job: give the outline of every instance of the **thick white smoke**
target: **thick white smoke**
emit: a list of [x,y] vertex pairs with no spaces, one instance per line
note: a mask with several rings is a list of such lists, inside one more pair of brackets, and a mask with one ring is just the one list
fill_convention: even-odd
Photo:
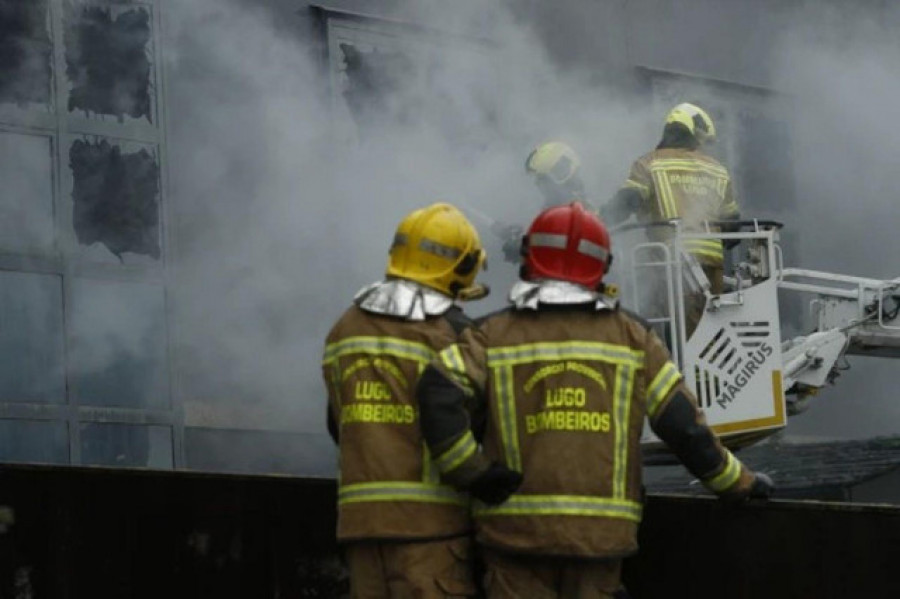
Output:
[[[796,13],[793,26],[785,30],[773,63],[774,87],[789,94],[795,108],[791,119],[799,210],[788,219],[785,235],[800,234],[800,256],[785,258],[790,265],[884,280],[900,276],[900,240],[896,207],[900,186],[896,180],[900,158],[900,122],[895,115],[900,94],[900,46],[895,33],[899,15],[897,8],[853,6],[830,8],[814,2]],[[897,434],[900,417],[900,405],[894,397],[897,367],[893,360],[850,357],[851,370],[838,379],[836,388],[823,392],[806,414],[791,421],[789,432],[800,435],[847,438]]]
[[[524,159],[534,145],[548,138],[565,138],[592,160],[585,174],[590,193],[610,195],[642,142],[632,134],[652,119],[592,84],[585,71],[562,72],[549,61],[538,38],[500,6],[486,12],[477,4],[410,3],[406,19],[440,27],[447,35],[410,28],[400,43],[382,45],[378,51],[403,51],[413,66],[387,100],[389,108],[361,128],[355,126],[340,94],[331,95],[329,73],[319,70],[303,33],[275,27],[268,14],[229,2],[200,1],[169,6],[167,48],[169,142],[175,282],[177,390],[185,400],[189,424],[218,419],[219,425],[324,434],[324,390],[318,369],[323,338],[359,287],[383,276],[387,249],[397,222],[407,211],[440,199],[459,204],[479,227],[490,254],[487,280],[495,289],[493,297],[470,307],[474,316],[504,304],[504,294],[516,275],[516,266],[503,262],[499,243],[472,207],[490,216],[526,226],[542,202],[524,171]],[[319,471],[329,471],[327,444],[315,442],[309,451],[321,453]]]

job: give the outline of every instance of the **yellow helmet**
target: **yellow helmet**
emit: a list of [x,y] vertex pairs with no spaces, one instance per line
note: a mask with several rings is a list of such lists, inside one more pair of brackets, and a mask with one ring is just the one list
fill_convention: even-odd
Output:
[[714,123],[708,113],[696,105],[688,103],[681,103],[673,108],[668,114],[666,118],[666,124],[675,123],[679,123],[685,126],[696,139],[701,143],[707,143],[715,141],[716,137],[716,131]]
[[548,177],[558,184],[565,184],[577,174],[581,164],[579,156],[569,145],[558,141],[551,141],[540,145],[531,152],[526,160],[526,168],[527,172]]
[[446,203],[436,203],[406,215],[398,226],[389,254],[387,276],[408,279],[437,290],[451,297],[459,299],[476,299],[487,294],[487,287],[473,283],[474,279],[486,261],[486,254],[482,247],[477,231],[463,214],[455,207]]

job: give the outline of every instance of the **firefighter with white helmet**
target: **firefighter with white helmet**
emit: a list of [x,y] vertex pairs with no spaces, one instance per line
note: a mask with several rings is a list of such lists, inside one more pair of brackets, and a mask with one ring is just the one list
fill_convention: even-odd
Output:
[[[637,159],[632,165],[628,178],[611,202],[601,208],[600,215],[611,224],[618,224],[634,214],[641,220],[647,222],[681,219],[683,231],[687,233],[718,232],[722,227],[711,226],[707,229],[707,222],[739,219],[739,210],[735,197],[732,179],[727,169],[717,160],[703,151],[704,147],[714,142],[717,134],[715,124],[707,112],[695,104],[681,103],[670,110],[666,117],[662,139],[654,150]],[[688,239],[685,244],[686,250],[696,258],[709,280],[711,294],[716,295],[723,293],[723,270],[724,254],[722,241],[712,239]],[[691,334],[702,314],[703,294],[689,306],[687,336]]]
[[487,259],[476,231],[461,212],[449,204],[437,203],[408,214],[397,228],[390,250],[386,278],[362,289],[328,334],[323,355],[323,375],[328,391],[328,429],[340,448],[337,540],[343,545],[350,572],[352,597],[408,597],[439,598],[476,595],[476,586],[472,577],[469,497],[440,482],[438,468],[425,447],[419,425],[419,410],[413,393],[419,374],[439,351],[455,342],[459,333],[471,324],[456,301],[484,296],[488,289],[474,281]]
[[[771,480],[748,470],[720,442],[708,426],[665,347],[645,323],[621,309],[604,291],[604,278],[612,262],[610,236],[600,219],[577,202],[547,209],[536,218],[523,239],[521,279],[510,291],[510,306],[465,330],[457,343],[443,350],[421,376],[417,392],[425,437],[445,480],[464,490],[478,487],[487,500],[474,503],[476,533],[486,564],[485,587],[489,598],[540,597],[605,598],[620,590],[621,559],[637,551],[637,528],[642,516],[640,439],[645,420],[681,461],[708,489],[731,500],[771,494]],[[522,473],[521,485],[510,473]]]

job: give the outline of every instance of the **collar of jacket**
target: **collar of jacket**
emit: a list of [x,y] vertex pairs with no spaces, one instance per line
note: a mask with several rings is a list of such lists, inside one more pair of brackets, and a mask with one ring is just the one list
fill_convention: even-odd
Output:
[[594,303],[595,311],[616,309],[617,301],[597,291],[575,284],[563,281],[552,280],[535,281],[520,281],[513,285],[509,295],[510,302],[519,310],[529,309],[538,310],[540,304],[561,305]]
[[356,305],[363,310],[373,313],[397,317],[412,321],[422,321],[431,316],[439,316],[448,311],[455,304],[451,298],[437,291],[408,280],[398,279],[389,279],[370,284],[359,291],[354,298]]

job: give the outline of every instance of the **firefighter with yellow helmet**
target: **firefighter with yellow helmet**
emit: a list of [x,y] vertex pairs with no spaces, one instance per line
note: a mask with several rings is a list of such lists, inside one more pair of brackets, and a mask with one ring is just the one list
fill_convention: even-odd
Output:
[[[609,233],[598,217],[577,203],[549,208],[536,218],[523,239],[521,280],[510,291],[510,306],[465,330],[457,343],[443,350],[423,373],[417,390],[425,438],[446,480],[461,489],[489,486],[488,500],[474,503],[476,533],[486,565],[485,587],[488,598],[606,598],[618,591],[622,558],[637,552],[637,529],[642,516],[640,439],[645,420],[681,461],[711,491],[731,499],[770,495],[773,486],[768,476],[748,471],[712,433],[669,353],[647,324],[621,309],[605,292],[603,281],[612,259]],[[522,473],[521,486],[512,485],[508,472]]]
[[[628,178],[611,202],[601,208],[601,216],[610,224],[618,224],[635,213],[640,220],[648,222],[681,219],[683,232],[690,233],[718,232],[720,227],[705,225],[710,221],[736,220],[740,216],[729,171],[719,161],[704,152],[703,148],[716,140],[716,127],[708,113],[695,104],[681,103],[674,107],[666,117],[662,139],[654,150],[637,159],[632,165]],[[697,239],[685,241],[685,249],[696,258],[709,280],[711,294],[716,295],[723,293],[723,244],[720,240]],[[702,314],[703,298],[699,298],[700,306],[689,306],[686,336],[691,334]]]
[[456,302],[486,296],[487,288],[474,281],[487,259],[476,230],[459,210],[447,203],[437,203],[408,214],[397,227],[390,250],[385,279],[363,288],[326,337],[322,370],[328,393],[327,428],[339,447],[338,525],[337,538],[344,548],[350,574],[352,598],[418,597],[439,598],[476,595],[472,574],[469,498],[439,481],[441,461],[433,461],[422,439],[418,406],[413,393],[420,373],[439,351],[455,342],[459,333],[471,324]]
[[[557,140],[552,140],[540,144],[533,149],[526,158],[525,165],[526,172],[531,176],[543,199],[543,208],[559,205],[574,201],[579,201],[587,205],[585,197],[585,187],[581,174],[581,159],[574,149],[567,143]],[[522,227],[510,225],[494,227],[494,232],[504,240],[503,253],[507,261],[515,263],[519,261],[519,246],[523,231]]]

